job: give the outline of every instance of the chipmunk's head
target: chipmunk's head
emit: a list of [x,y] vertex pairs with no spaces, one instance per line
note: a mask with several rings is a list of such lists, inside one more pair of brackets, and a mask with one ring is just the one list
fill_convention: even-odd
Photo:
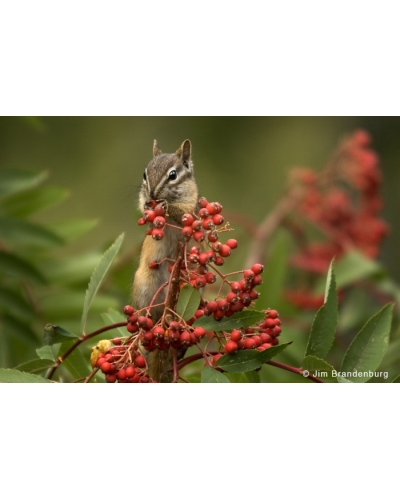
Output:
[[154,200],[158,202],[166,202],[167,208],[176,205],[189,205],[193,209],[197,201],[198,192],[196,183],[194,178],[193,165],[191,158],[191,141],[185,140],[177,151],[171,154],[163,154],[159,148],[157,141],[154,139],[153,150],[153,158],[149,163],[144,171],[142,184],[139,199],[139,207],[141,211],[150,201]]

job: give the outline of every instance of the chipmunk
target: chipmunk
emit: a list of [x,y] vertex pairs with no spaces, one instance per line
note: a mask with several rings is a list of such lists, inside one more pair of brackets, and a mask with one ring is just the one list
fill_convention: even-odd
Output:
[[[166,211],[166,220],[171,224],[182,227],[182,214],[194,212],[198,201],[198,190],[194,175],[191,157],[192,150],[190,140],[185,140],[176,152],[171,154],[163,154],[156,140],[154,140],[153,149],[153,158],[146,167],[143,177],[139,198],[139,210],[144,211],[152,200],[162,204]],[[179,241],[184,241],[181,232],[173,228],[165,227],[165,235],[162,240],[156,241],[150,236],[146,236],[141,249],[139,266],[135,274],[133,283],[132,296],[133,305],[135,309],[140,309],[149,305],[156,291],[168,280],[170,275],[168,269],[170,262],[162,259],[176,259]],[[148,354],[149,376],[159,382],[167,382],[173,379],[166,375],[166,370],[171,363],[171,352],[155,350]],[[151,317],[154,324],[162,316],[163,306],[151,309]],[[160,303],[165,301],[165,288],[158,296],[156,302]],[[158,269],[150,269],[149,264],[153,261],[162,262]]]

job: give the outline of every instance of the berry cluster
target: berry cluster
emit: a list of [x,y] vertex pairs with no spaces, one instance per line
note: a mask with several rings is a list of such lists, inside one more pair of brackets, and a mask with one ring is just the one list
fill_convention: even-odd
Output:
[[[387,233],[387,226],[378,216],[383,204],[379,192],[381,178],[377,154],[371,148],[371,140],[369,134],[361,130],[355,132],[340,144],[331,161],[321,173],[317,174],[309,169],[295,169],[292,173],[292,181],[301,186],[303,194],[296,215],[302,218],[298,224],[294,218],[291,223],[297,238],[301,241],[302,249],[291,258],[291,264],[294,268],[317,274],[325,274],[333,257],[338,259],[351,249],[356,249],[372,259],[376,257],[383,239]],[[311,309],[322,305],[324,296],[314,296],[305,288],[301,290],[288,290],[285,294],[286,298],[301,307]],[[304,219],[318,228],[324,237],[323,240],[306,242],[306,233],[303,228]]]

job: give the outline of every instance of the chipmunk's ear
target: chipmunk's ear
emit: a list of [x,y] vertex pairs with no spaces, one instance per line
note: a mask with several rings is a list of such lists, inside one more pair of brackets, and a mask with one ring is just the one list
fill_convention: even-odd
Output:
[[190,140],[185,140],[177,151],[176,153],[182,160],[184,164],[184,165],[188,166],[191,156],[191,144]]
[[159,155],[161,154],[161,150],[159,148],[158,143],[156,139],[154,139],[153,146],[153,155],[154,157]]

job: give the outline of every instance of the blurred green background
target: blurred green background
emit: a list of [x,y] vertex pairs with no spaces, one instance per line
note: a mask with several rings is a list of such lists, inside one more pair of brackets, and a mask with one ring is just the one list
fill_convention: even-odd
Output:
[[[56,186],[67,190],[68,194],[62,202],[30,214],[28,220],[60,233],[67,240],[65,245],[18,245],[18,235],[10,233],[11,249],[27,262],[34,264],[47,281],[21,283],[18,277],[5,275],[0,287],[0,366],[14,366],[35,356],[35,350],[43,341],[43,325],[50,322],[79,333],[84,294],[89,278],[102,252],[124,231],[125,238],[121,252],[108,279],[93,304],[89,316],[89,331],[118,320],[115,316],[107,316],[108,307],[120,312],[123,305],[130,302],[130,289],[145,228],[138,226],[137,196],[144,169],[152,156],[152,143],[156,137],[163,152],[174,152],[186,138],[192,141],[195,172],[200,194],[223,205],[225,218],[230,221],[240,246],[226,264],[226,272],[243,268],[250,239],[238,215],[246,216],[258,223],[271,211],[284,192],[289,170],[295,166],[307,166],[319,170],[324,166],[341,138],[356,129],[363,128],[371,134],[374,148],[380,157],[383,176],[382,193],[384,200],[382,216],[390,225],[390,233],[384,243],[379,259],[395,281],[400,282],[400,269],[398,265],[399,234],[396,230],[400,213],[400,147],[400,118],[396,117],[40,117],[1,117],[0,122],[0,169],[21,167],[49,173],[42,186]],[[332,353],[332,362],[337,362],[356,331],[377,307],[364,295],[355,295],[350,302],[351,320],[343,329],[344,333]],[[289,323],[283,329],[282,342],[296,340],[282,357],[287,362],[299,367],[308,337],[292,329]],[[90,346],[85,343],[70,362],[82,367],[75,373],[60,372],[67,378],[87,375]],[[303,381],[301,377],[265,365],[262,377],[264,381]],[[78,238],[76,228],[63,228],[62,222],[70,219],[80,220],[97,219],[97,225]],[[396,366],[396,375],[400,369],[400,331],[392,337],[396,341],[387,356],[386,365]],[[2,206],[14,210],[19,202],[26,203],[28,191],[10,198],[13,202]],[[274,290],[267,290],[268,301],[260,307],[276,307]],[[312,315],[304,314],[305,324],[311,324]]]
[[308,166],[321,169],[341,137],[356,128],[364,128],[372,135],[374,147],[379,154],[383,173],[382,191],[385,202],[383,217],[390,225],[391,231],[383,246],[381,257],[393,276],[400,281],[398,254],[400,246],[400,234],[396,231],[400,215],[400,117],[50,117],[36,118],[4,117],[0,119],[0,167],[25,166],[50,172],[47,184],[53,184],[70,189],[70,197],[63,203],[39,215],[42,222],[56,221],[66,217],[89,217],[99,219],[99,225],[75,244],[80,248],[89,247],[115,237],[124,230],[126,234],[125,244],[140,244],[144,232],[136,224],[137,195],[143,171],[152,155],[152,142],[156,137],[163,152],[173,152],[186,137],[192,141],[196,178],[202,195],[221,202],[225,209],[234,210],[260,221],[266,212],[270,211],[283,192],[288,171],[293,166]]

